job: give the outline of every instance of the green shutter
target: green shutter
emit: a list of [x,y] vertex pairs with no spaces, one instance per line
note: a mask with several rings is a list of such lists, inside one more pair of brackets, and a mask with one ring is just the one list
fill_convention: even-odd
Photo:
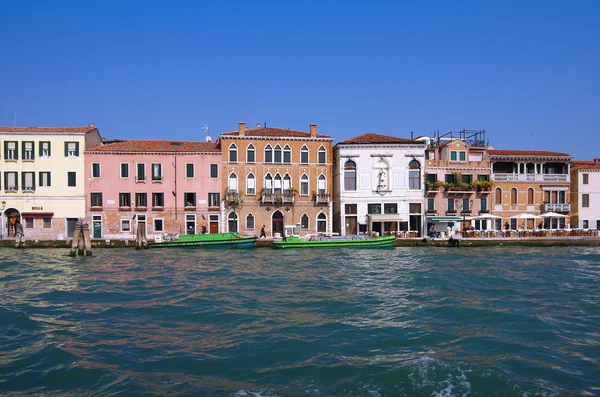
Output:
[[457,152],[455,151],[451,151],[450,154],[450,160],[452,161],[456,161],[457,159]]
[[[26,146],[24,141],[22,142],[21,143],[22,157],[24,160],[26,156],[25,155],[25,146]],[[18,151],[18,141],[17,143],[17,153]]]
[[35,172],[32,172],[32,185],[34,191],[36,187],[36,183]]
[[79,142],[76,142],[75,145],[75,156],[79,156]]
[[7,154],[8,152],[8,143],[6,140],[4,143],[4,157],[5,159],[9,156]]
[[460,151],[459,154],[459,160],[462,162],[466,161],[466,152],[464,151]]
[[35,159],[35,142],[32,141],[31,144],[32,142],[32,159]]
[[64,156],[67,157],[68,157],[68,142],[64,142]]
[[23,172],[21,173],[22,183],[22,188],[26,187],[25,186],[25,173]]

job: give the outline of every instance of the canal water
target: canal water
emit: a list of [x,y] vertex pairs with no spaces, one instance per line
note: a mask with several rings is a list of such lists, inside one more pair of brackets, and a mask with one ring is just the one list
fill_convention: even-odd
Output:
[[491,247],[471,248],[414,247],[385,250],[283,250],[260,249],[236,251],[97,249],[92,257],[69,258],[67,249],[0,249],[0,395],[30,394],[88,396],[154,395],[227,396],[527,396],[600,395],[600,249],[596,247],[552,248]]

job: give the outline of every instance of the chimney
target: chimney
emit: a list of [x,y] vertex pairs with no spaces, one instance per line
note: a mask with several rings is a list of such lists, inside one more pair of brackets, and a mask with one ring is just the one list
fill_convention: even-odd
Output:
[[411,140],[414,140],[414,132],[411,131]]
[[600,163],[600,158],[595,158],[594,157],[593,162],[597,164]]
[[310,137],[312,138],[316,138],[317,134],[317,124],[311,124],[309,125],[310,129]]
[[244,122],[238,122],[238,128],[239,136],[245,136],[246,128],[246,123]]

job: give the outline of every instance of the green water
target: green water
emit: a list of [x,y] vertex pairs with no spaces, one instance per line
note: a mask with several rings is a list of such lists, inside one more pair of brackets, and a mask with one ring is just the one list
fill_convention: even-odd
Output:
[[69,258],[67,250],[0,250],[0,395],[29,395],[118,396],[122,395],[265,396],[551,396],[600,394],[600,248],[449,248],[419,247],[384,250],[158,250],[136,251],[131,249],[95,250],[93,257]]

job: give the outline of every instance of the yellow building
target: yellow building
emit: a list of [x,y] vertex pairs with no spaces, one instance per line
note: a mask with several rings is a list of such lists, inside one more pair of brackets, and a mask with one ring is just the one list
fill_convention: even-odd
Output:
[[2,207],[0,232],[3,238],[14,236],[16,224],[22,223],[26,239],[54,240],[71,238],[76,221],[85,216],[85,196],[86,184],[84,168],[84,150],[102,144],[101,136],[94,124],[82,127],[0,127],[0,174],[0,202]]

